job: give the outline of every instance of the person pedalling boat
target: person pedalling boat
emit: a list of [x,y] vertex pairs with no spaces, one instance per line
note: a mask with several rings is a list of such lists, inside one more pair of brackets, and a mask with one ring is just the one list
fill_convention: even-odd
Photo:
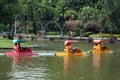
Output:
[[22,47],[20,44],[20,42],[18,42],[17,46],[20,51],[24,51],[27,47]]
[[18,52],[18,47],[17,43],[15,43],[13,49],[13,50],[15,53]]
[[17,43],[15,43],[13,49],[15,52],[17,48]]

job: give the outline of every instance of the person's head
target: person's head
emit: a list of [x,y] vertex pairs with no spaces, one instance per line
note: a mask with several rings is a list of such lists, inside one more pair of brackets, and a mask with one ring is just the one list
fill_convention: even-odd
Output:
[[14,44],[17,45],[17,43]]
[[20,43],[17,44],[20,45]]

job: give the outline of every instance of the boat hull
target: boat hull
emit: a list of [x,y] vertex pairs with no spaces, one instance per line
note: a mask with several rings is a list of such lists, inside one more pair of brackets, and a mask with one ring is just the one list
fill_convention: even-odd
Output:
[[90,49],[89,53],[96,53],[100,54],[105,53],[110,53],[110,49],[106,49],[98,51],[99,50],[93,50],[95,49],[91,50]]
[[69,53],[63,52],[59,52],[54,55],[59,56],[67,56],[71,55],[76,56],[82,56],[82,53]]
[[7,56],[12,56],[16,55],[21,56],[30,56],[37,55],[37,53],[33,52],[32,52],[30,48],[26,48],[25,50],[21,51],[17,51],[7,52],[3,54]]
[[59,56],[88,56],[88,54],[86,53],[80,52],[82,53],[71,53],[63,52],[59,52],[54,55]]

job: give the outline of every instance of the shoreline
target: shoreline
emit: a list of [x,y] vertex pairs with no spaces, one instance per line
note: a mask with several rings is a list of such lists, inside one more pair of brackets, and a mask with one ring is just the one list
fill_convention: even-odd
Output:
[[[32,42],[37,41],[59,41],[72,40],[76,40],[80,42],[93,43],[92,41],[90,42],[89,42],[87,37],[82,37],[82,39],[74,37],[72,38],[68,38],[54,37],[46,37],[44,38],[39,38],[31,41],[34,41]],[[107,43],[111,44],[120,43],[120,40],[115,40],[115,42],[114,43],[110,43],[108,39],[106,38],[102,38],[107,41]],[[9,50],[14,48],[12,47],[0,47],[0,50],[4,50],[8,49]],[[33,49],[36,48],[43,48],[43,46],[28,46],[28,47]],[[102,39],[100,38],[93,38],[96,39]]]

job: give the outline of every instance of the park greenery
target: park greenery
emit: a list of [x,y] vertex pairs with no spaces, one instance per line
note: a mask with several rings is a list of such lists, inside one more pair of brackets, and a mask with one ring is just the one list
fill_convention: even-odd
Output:
[[88,36],[92,34],[102,33],[113,34],[119,34],[120,32],[120,9],[119,11],[120,5],[120,0],[0,0],[0,32],[10,32],[11,35],[14,35],[15,27],[16,25],[16,33],[31,34],[38,34],[38,33],[43,36],[48,35],[60,35],[62,38],[68,31],[72,31],[75,37],[76,36]]
[[[7,39],[3,38],[0,38],[0,43],[1,41],[0,46],[0,47],[4,48],[8,47],[6,48],[12,48],[14,46],[14,42],[13,44],[12,40]],[[34,44],[30,43],[32,44],[28,44],[31,42],[28,42],[20,44],[23,46],[34,46]]]

